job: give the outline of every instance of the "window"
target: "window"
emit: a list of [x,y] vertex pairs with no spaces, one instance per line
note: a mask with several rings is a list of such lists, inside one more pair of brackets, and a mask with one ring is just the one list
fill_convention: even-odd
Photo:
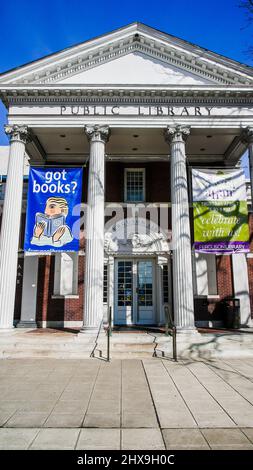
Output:
[[132,304],[132,290],[133,286],[132,269],[132,261],[119,261],[118,264],[118,284],[117,288],[118,294],[117,293],[118,301],[118,306],[122,307],[131,306]]
[[70,252],[68,253],[59,253],[55,255],[55,261],[54,284],[54,296],[65,296],[78,295],[78,253],[74,252]]
[[216,256],[213,254],[195,253],[195,268],[196,290],[196,295],[217,295],[218,291],[217,290],[217,284],[216,261]]
[[128,202],[144,202],[145,200],[145,169],[131,168],[133,169],[125,169],[125,201]]
[[106,263],[104,266],[104,273],[103,290],[103,303],[107,303],[108,299],[108,266]]
[[168,303],[168,269],[168,265],[163,265],[162,269],[163,283],[163,302],[164,304]]

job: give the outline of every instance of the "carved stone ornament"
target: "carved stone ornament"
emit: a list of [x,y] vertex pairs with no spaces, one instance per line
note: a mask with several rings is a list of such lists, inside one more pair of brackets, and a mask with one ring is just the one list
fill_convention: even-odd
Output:
[[12,142],[16,141],[21,142],[25,144],[29,141],[31,140],[31,138],[29,134],[29,131],[28,126],[22,125],[5,125],[4,128],[6,134],[10,137],[10,141]]
[[103,125],[96,125],[90,126],[92,125],[88,125],[86,126],[85,127],[85,132],[87,136],[90,141],[97,141],[97,140],[101,141],[105,143],[109,140],[110,134],[110,130],[109,126]]
[[165,135],[165,139],[170,145],[170,143],[186,141],[186,140],[190,133],[190,128],[191,127],[187,126],[175,125],[177,126],[168,126],[164,133]]
[[143,253],[152,253],[154,254],[162,252],[163,253],[169,253],[170,249],[170,243],[169,239],[165,237],[163,233],[139,234],[135,233],[128,239],[118,239],[114,234],[110,232],[106,232],[105,234],[104,249],[107,254],[112,253],[117,253],[133,255]]
[[248,127],[244,129],[242,133],[242,142],[249,144],[253,143],[253,127]]

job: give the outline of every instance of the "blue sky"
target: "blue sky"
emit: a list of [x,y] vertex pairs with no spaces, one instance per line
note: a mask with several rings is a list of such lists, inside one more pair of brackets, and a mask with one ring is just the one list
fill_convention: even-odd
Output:
[[[244,11],[238,7],[239,0],[157,0],[153,1],[145,0],[109,0],[105,1],[71,0],[12,0],[8,2],[1,2],[0,13],[1,22],[0,37],[1,50],[0,59],[0,73],[15,67],[99,35],[135,21],[139,21],[234,59],[253,66],[253,58],[246,51],[252,42],[253,29],[245,27],[246,22]],[[3,131],[3,125],[5,121],[6,111],[1,103],[0,108],[0,145],[7,145],[8,141]]]

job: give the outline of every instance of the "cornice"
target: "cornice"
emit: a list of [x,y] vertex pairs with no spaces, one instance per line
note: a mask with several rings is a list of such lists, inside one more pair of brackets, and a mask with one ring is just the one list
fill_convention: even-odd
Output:
[[45,84],[43,85],[56,84],[60,81],[133,52],[141,53],[188,72],[196,75],[216,84],[227,85],[245,85],[253,83],[253,72],[238,64],[237,69],[230,59],[226,62],[223,57],[220,64],[218,61],[218,55],[213,56],[206,51],[201,54],[201,48],[187,47],[188,48],[179,47],[178,41],[173,42],[169,42],[148,34],[144,32],[139,34],[137,29],[128,31],[128,35],[123,34],[121,38],[117,36],[116,38],[110,41],[109,37],[103,44],[100,40],[99,46],[96,41],[87,48],[82,47],[78,55],[78,48],[73,48],[73,53],[71,57],[71,49],[67,53],[61,53],[53,59],[43,61],[43,59],[32,65],[25,66],[14,72],[11,72],[0,77],[0,83],[4,83],[6,75],[6,83],[19,84]]
[[173,86],[161,87],[108,87],[96,87],[91,85],[86,87],[62,86],[55,87],[49,86],[9,86],[0,89],[0,96],[7,107],[18,105],[22,106],[43,104],[58,105],[105,104],[109,105],[115,103],[124,105],[131,104],[152,104],[157,105],[162,104],[195,105],[226,105],[230,106],[237,105],[253,105],[253,87],[217,87],[213,86],[205,87],[193,87],[191,86],[182,88]]
[[44,84],[54,83],[61,80],[71,77],[102,64],[134,52],[138,52],[161,61],[167,64],[172,65],[186,71],[216,83],[229,84],[233,84],[237,81],[242,83],[246,83],[245,78],[240,79],[233,74],[229,75],[218,67],[215,72],[212,64],[208,65],[199,59],[194,58],[188,53],[183,54],[175,51],[169,46],[165,47],[158,44],[154,41],[148,44],[147,39],[141,38],[136,42],[135,38],[131,37],[125,44],[123,41],[110,46],[104,50],[95,51],[87,56],[80,57],[73,62],[69,62],[44,73],[46,74],[40,78],[36,76],[29,78],[33,83]]

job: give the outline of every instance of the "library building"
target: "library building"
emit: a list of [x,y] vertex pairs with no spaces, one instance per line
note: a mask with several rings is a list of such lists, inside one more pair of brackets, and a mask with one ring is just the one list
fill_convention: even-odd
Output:
[[253,327],[253,251],[252,233],[253,147],[253,68],[141,23],[134,23],[0,74],[0,97],[6,109],[7,119],[5,130],[10,144],[0,147],[0,214],[1,236],[0,291],[0,329],[21,328],[68,328],[80,330],[82,334],[96,332],[100,325],[107,322],[109,311],[114,328],[163,328],[170,316],[179,332],[192,332],[199,328]]

